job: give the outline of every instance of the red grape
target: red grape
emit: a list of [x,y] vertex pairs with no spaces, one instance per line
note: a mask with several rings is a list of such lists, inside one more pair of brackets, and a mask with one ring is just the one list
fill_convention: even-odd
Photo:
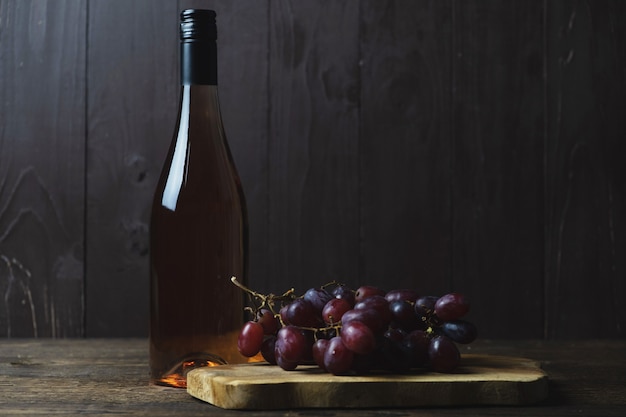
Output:
[[327,302],[334,297],[325,290],[321,288],[311,288],[305,292],[303,298],[311,304],[318,313],[322,311]]
[[292,325],[287,325],[278,331],[275,347],[276,359],[282,358],[285,362],[294,363],[299,363],[308,356],[307,352],[310,348],[306,335],[304,334],[302,330]]
[[244,356],[249,357],[255,356],[260,351],[263,341],[263,337],[264,333],[263,328],[258,322],[248,321],[244,325],[239,334],[237,344],[239,352]]
[[436,336],[431,340],[428,351],[431,368],[437,372],[451,372],[457,367],[460,360],[460,354],[457,347],[452,340],[444,336]]
[[355,294],[355,302],[357,303],[365,299],[376,295],[384,297],[386,293],[385,291],[379,288],[373,286],[365,285],[358,288]]
[[383,296],[379,295],[373,295],[361,301],[360,301],[355,304],[354,309],[357,310],[373,309],[379,314],[385,325],[391,322],[393,317],[392,313],[389,308],[389,303]]
[[289,304],[285,304],[287,305],[284,305],[280,308],[279,313],[280,318],[285,325],[291,324],[288,319],[289,312],[288,314],[289,306]]
[[359,310],[353,309],[346,312],[342,317],[341,322],[343,326],[352,321],[358,321],[362,322],[370,328],[375,334],[379,334],[385,331],[386,322],[385,324],[382,319],[376,310],[370,309],[363,309]]
[[261,347],[260,351],[264,359],[269,363],[276,366],[275,348],[276,336],[271,336],[266,338],[263,343]]
[[356,304],[355,303],[355,292],[349,288],[343,285],[339,285],[332,290],[331,294],[336,298],[344,299],[350,303],[352,305]]
[[376,339],[373,332],[364,323],[357,321],[352,321],[343,326],[340,332],[341,339],[346,347],[355,353],[365,355],[371,353],[376,348]]
[[298,364],[297,362],[290,362],[284,359],[284,358],[277,349],[275,352],[276,364],[282,368],[283,370],[290,371],[294,370],[297,368]]
[[325,305],[322,311],[322,317],[325,322],[329,324],[338,323],[340,322],[342,317],[346,311],[352,309],[352,306],[347,300],[339,298],[333,298]]
[[464,316],[469,311],[470,305],[469,300],[464,295],[457,293],[451,293],[443,296],[437,300],[434,310],[436,315],[443,321],[449,321],[456,320]]
[[313,344],[312,351],[313,359],[318,366],[322,369],[325,370],[324,360],[324,356],[327,350],[330,343],[329,339],[319,339]]
[[321,323],[321,319],[318,313],[310,302],[302,298],[297,298],[290,303],[285,311],[286,322],[292,325],[302,327],[316,327]]
[[414,302],[419,296],[417,292],[413,290],[409,289],[400,289],[396,290],[392,290],[388,292],[384,297],[391,303],[392,301],[399,300]]
[[278,330],[280,326],[280,322],[273,314],[270,310],[266,309],[261,309],[257,315],[257,321],[263,328],[265,335],[274,335]]
[[342,341],[341,337],[337,336],[331,339],[324,355],[324,366],[327,371],[335,375],[342,375],[347,373],[351,369],[354,353],[346,347]]

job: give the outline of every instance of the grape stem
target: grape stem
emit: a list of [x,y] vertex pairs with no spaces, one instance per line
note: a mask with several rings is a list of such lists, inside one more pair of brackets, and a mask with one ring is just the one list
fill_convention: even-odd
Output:
[[[269,308],[277,319],[278,319],[283,327],[285,325],[280,314],[276,313],[273,308],[275,301],[292,301],[296,296],[294,295],[295,289],[291,288],[279,297],[274,294],[265,295],[257,292],[240,283],[235,276],[231,276],[231,282],[239,288],[261,302],[260,306],[253,309],[247,306],[245,310],[255,314],[261,309],[265,307]],[[332,330],[340,331],[341,323],[332,323],[325,327],[318,328],[297,326],[299,329],[312,331],[317,339],[317,332],[326,332]],[[334,281],[332,282],[325,285],[331,285],[337,283]]]
[[257,292],[247,287],[238,281],[236,276],[231,276],[231,282],[238,287],[256,299],[261,301],[260,307],[257,307],[255,313],[262,308],[265,307],[269,308],[272,313],[276,316],[276,312],[274,309],[274,305],[275,301],[280,301],[293,300],[295,297],[294,293],[296,289],[292,288],[279,296],[273,294],[265,295]]
[[238,287],[249,294],[258,298],[264,299],[267,297],[262,294],[256,292],[256,291],[252,290],[245,286],[237,280],[237,277],[233,276],[231,278],[231,282]]

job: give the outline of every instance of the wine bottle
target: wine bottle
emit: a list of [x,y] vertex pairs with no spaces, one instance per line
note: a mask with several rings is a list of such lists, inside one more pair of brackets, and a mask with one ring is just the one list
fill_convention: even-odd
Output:
[[197,367],[247,361],[237,350],[237,335],[243,323],[243,292],[230,282],[233,275],[241,282],[246,280],[247,217],[242,187],[225,137],[217,92],[217,34],[214,11],[189,9],[182,12],[180,25],[181,95],[175,132],[156,190],[152,206],[150,233],[150,366],[152,384],[186,387],[186,372]]

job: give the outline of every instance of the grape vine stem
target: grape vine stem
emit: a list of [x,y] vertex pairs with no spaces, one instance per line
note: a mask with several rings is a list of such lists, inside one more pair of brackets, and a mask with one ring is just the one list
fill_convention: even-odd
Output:
[[289,301],[295,299],[295,289],[291,288],[280,296],[273,294],[265,295],[257,292],[249,288],[240,282],[238,281],[237,277],[233,276],[231,278],[231,282],[239,288],[253,297],[257,299],[261,300],[261,305],[256,309],[255,313],[262,308],[265,307],[269,308],[272,313],[276,315],[276,311],[274,309],[274,303],[277,301]]

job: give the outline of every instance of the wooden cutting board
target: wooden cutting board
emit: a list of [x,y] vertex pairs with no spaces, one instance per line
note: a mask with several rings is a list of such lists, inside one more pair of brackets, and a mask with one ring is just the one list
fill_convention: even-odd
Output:
[[341,408],[453,406],[470,405],[518,405],[535,403],[547,397],[548,385],[547,375],[543,372],[537,362],[522,358],[486,355],[466,354],[462,356],[461,365],[453,375],[418,371],[407,375],[387,374],[360,376],[334,376],[324,372],[313,366],[300,366],[294,371],[284,371],[278,367],[262,363],[201,368],[191,371],[187,378],[187,392],[194,397],[225,409],[278,409],[301,408]]

